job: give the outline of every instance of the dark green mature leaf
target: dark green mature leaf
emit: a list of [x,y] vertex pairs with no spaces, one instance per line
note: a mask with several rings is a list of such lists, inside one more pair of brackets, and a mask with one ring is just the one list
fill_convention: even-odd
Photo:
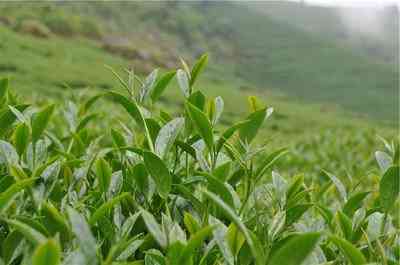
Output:
[[273,165],[279,158],[288,153],[287,148],[283,148],[276,151],[275,151],[266,157],[257,169],[255,175],[258,179],[259,178]]
[[171,190],[172,181],[172,177],[168,169],[160,157],[155,154],[151,152],[145,151],[143,154],[144,162],[147,170],[150,174],[156,184],[156,188],[159,194],[162,198],[166,199]]
[[153,102],[155,102],[159,99],[166,88],[176,73],[176,71],[171,71],[166,73],[158,80],[157,81],[152,91],[151,92],[151,98]]
[[290,225],[296,222],[302,217],[305,212],[313,206],[313,204],[296,204],[296,205],[286,210],[286,224],[289,225]]
[[32,259],[32,265],[56,265],[60,264],[61,256],[61,250],[57,242],[53,239],[50,239],[38,246],[33,254]]
[[212,201],[225,212],[225,213],[235,224],[243,234],[255,260],[255,264],[260,265],[265,265],[265,258],[263,250],[260,245],[260,242],[254,237],[251,234],[238,215],[222,200],[215,194],[207,190],[203,190],[203,194]]
[[79,113],[82,114],[86,114],[86,113],[91,107],[94,103],[102,97],[104,96],[104,93],[100,93],[102,94],[98,94],[91,97],[83,104],[79,110]]
[[240,127],[239,132],[240,139],[245,142],[250,143],[254,138],[258,132],[258,131],[262,125],[267,115],[267,108],[266,108],[259,110],[252,113],[245,119],[249,121],[247,122]]
[[206,176],[208,184],[207,189],[216,194],[228,205],[233,209],[234,209],[234,202],[231,194],[229,190],[222,181],[213,176],[208,174],[203,174]]
[[206,66],[208,62],[208,56],[207,54],[203,54],[195,64],[192,69],[190,77],[190,87],[192,87],[201,72]]
[[135,101],[129,99],[123,95],[112,91],[105,94],[108,95],[114,100],[122,106],[130,115],[140,126],[144,126],[145,125],[145,121],[139,107]]
[[353,245],[349,242],[342,238],[332,235],[328,239],[337,246],[342,252],[351,264],[356,265],[366,264],[367,262],[360,250],[359,250]]
[[26,238],[32,243],[36,245],[39,244],[43,243],[46,241],[46,237],[41,233],[29,225],[17,220],[7,220],[7,222],[17,230]]
[[12,230],[2,242],[1,247],[1,252],[2,258],[5,262],[6,264],[10,264],[14,259],[18,257],[18,247],[22,245],[24,241],[23,235],[17,230]]
[[1,213],[5,212],[12,202],[20,192],[26,188],[31,186],[37,178],[29,178],[31,179],[26,179],[19,181],[15,183],[7,189],[7,190],[0,194],[0,213]]
[[14,144],[17,151],[20,156],[23,154],[27,147],[29,143],[30,130],[28,125],[24,123],[22,123],[18,125],[14,132],[13,137]]
[[99,115],[95,113],[93,114],[89,114],[84,117],[79,123],[76,128],[76,132],[79,132],[87,126],[89,122],[97,118],[98,116]]
[[85,257],[85,264],[90,265],[94,265],[98,264],[96,244],[96,241],[92,234],[88,224],[82,215],[78,213],[74,208],[68,207],[67,210],[72,230],[77,239],[80,249]]
[[213,133],[211,124],[209,120],[205,114],[195,106],[188,102],[186,102],[186,108],[187,112],[189,115],[191,120],[195,126],[196,129],[206,144],[206,145],[210,151],[212,151],[214,146]]
[[89,220],[89,224],[92,225],[94,225],[98,220],[104,216],[118,203],[122,200],[128,197],[129,197],[129,193],[125,192],[102,204],[92,215]]
[[149,131],[145,120],[143,116],[142,112],[137,104],[134,100],[129,99],[123,95],[116,92],[111,91],[106,94],[107,95],[124,107],[125,109],[136,122],[140,126],[144,127],[146,134],[147,140],[151,151],[154,149],[153,142]]
[[370,192],[359,192],[349,198],[347,202],[345,204],[343,208],[343,213],[347,215],[348,217],[352,218],[356,210],[360,208],[362,205],[363,200],[367,197]]
[[32,130],[32,142],[35,143],[37,142],[46,128],[49,122],[55,106],[51,105],[46,107],[39,112],[33,115],[32,120],[32,126],[31,124]]
[[386,172],[384,174],[380,182],[380,186],[379,190],[380,194],[380,200],[381,206],[385,211],[389,211],[393,206],[395,202],[399,195],[400,189],[400,167],[398,166],[393,166],[389,168],[388,168]]
[[239,128],[248,122],[249,121],[243,121],[233,125],[224,131],[218,140],[217,144],[216,145],[216,152],[218,153],[221,149],[226,141],[230,139]]
[[95,172],[98,179],[101,192],[104,194],[107,192],[110,183],[112,172],[112,168],[104,158],[98,158],[95,164]]
[[[15,114],[9,109],[11,108],[7,108],[0,112],[0,136],[4,135],[4,134],[12,125],[16,118]],[[25,110],[25,109],[29,107],[29,105],[25,104],[20,104],[22,105],[17,105],[13,107],[21,112]]]
[[302,264],[309,254],[313,251],[317,244],[321,235],[320,233],[303,233],[305,234],[300,234],[292,237],[279,248],[271,254],[271,258],[269,260],[268,265],[298,265]]

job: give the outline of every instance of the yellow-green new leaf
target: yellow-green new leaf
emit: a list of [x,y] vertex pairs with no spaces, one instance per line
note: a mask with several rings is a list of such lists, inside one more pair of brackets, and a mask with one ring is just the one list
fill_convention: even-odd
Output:
[[7,222],[17,230],[27,239],[32,243],[35,245],[43,243],[46,241],[46,237],[43,234],[36,230],[32,227],[24,223],[17,220],[7,220]]
[[213,135],[212,127],[210,122],[206,115],[199,109],[190,103],[186,101],[186,109],[188,114],[196,129],[206,144],[206,145],[210,151],[212,151],[214,146]]
[[33,184],[36,179],[37,178],[29,178],[31,179],[27,179],[19,181],[15,183],[7,189],[7,190],[0,194],[0,213],[4,213],[18,194],[23,190],[28,187],[29,187]]
[[201,72],[206,66],[208,62],[208,56],[207,54],[203,54],[195,64],[192,69],[190,76],[190,87],[192,87]]
[[32,258],[32,265],[58,265],[60,264],[61,256],[61,250],[59,245],[54,239],[50,239],[38,246],[34,252]]
[[356,248],[356,247],[346,240],[336,236],[333,235],[329,237],[329,240],[337,246],[352,265],[359,265],[366,264],[367,262],[361,251]]
[[162,198],[166,199],[171,190],[172,181],[172,177],[167,167],[160,157],[155,154],[151,152],[145,151],[143,154],[144,162],[147,170],[150,174],[156,184],[156,188],[159,194]]

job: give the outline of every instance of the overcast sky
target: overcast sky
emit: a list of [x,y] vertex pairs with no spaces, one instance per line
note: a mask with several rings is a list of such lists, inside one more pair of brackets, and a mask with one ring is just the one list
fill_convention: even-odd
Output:
[[305,0],[305,2],[321,4],[328,5],[345,5],[362,6],[381,5],[393,4],[396,3],[400,6],[400,0]]

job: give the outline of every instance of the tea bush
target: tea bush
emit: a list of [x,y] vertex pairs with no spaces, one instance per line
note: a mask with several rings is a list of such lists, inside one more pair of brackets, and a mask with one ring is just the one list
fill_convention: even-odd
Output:
[[[218,123],[223,113],[224,103],[222,97],[208,98],[195,86],[197,78],[207,64],[207,56],[203,55],[191,68],[182,60],[182,68],[159,75],[155,69],[145,80],[141,80],[129,70],[127,80],[111,70],[124,91],[108,91],[80,102],[69,102],[65,108],[52,104],[40,108],[21,102],[9,88],[7,78],[0,81],[0,239],[1,245],[0,264],[23,264],[44,265],[65,264],[78,265],[144,264],[148,265],[197,264],[261,265],[322,264],[398,264],[399,256],[399,205],[397,200],[399,193],[399,144],[385,141],[386,150],[375,153],[380,172],[369,175],[371,168],[365,168],[366,181],[343,182],[332,173],[322,170],[319,178],[308,178],[300,174],[286,179],[271,167],[287,153],[287,149],[269,150],[264,146],[257,146],[255,138],[264,121],[272,114],[273,109],[266,107],[255,97],[249,98],[251,112],[241,121],[223,130]],[[185,100],[180,113],[174,116],[156,105],[172,78],[176,78]],[[112,112],[105,100],[111,101],[127,112],[131,120],[118,126],[112,118],[99,116],[97,112],[102,109],[111,117]]]

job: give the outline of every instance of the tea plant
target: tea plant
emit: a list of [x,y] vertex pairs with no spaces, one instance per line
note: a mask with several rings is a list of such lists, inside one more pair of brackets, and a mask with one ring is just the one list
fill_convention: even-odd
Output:
[[[307,178],[300,174],[287,179],[272,169],[276,161],[287,153],[287,149],[269,150],[264,146],[257,146],[255,140],[257,133],[274,109],[265,107],[256,97],[249,97],[250,114],[229,128],[222,129],[218,123],[223,112],[224,102],[221,97],[207,98],[196,86],[197,78],[207,64],[207,56],[203,55],[191,68],[182,60],[182,68],[159,76],[156,69],[143,81],[128,70],[127,80],[111,69],[125,93],[110,91],[92,97],[80,103],[70,101],[64,109],[54,104],[40,108],[20,102],[9,88],[7,78],[0,81],[0,241],[1,245],[0,264],[67,265],[87,264],[92,265],[143,264],[147,265],[200,264],[258,265],[323,264],[396,264],[399,259],[399,205],[397,201],[399,193],[399,144],[384,142],[387,150],[375,152],[380,171],[379,175],[368,175],[369,181],[356,180],[346,185],[334,174],[322,170],[319,178]],[[175,116],[157,107],[157,102],[175,77],[185,98],[181,112]],[[130,122],[117,124],[110,118],[100,116],[94,110],[109,106],[106,100],[120,106],[129,114]]]

